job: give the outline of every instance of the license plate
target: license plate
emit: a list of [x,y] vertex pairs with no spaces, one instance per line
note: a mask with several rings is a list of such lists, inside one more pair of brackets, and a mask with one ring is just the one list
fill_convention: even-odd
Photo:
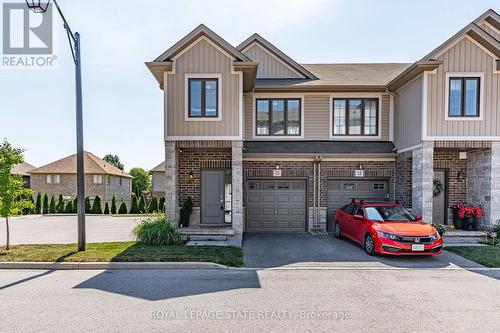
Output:
[[422,244],[412,244],[412,251],[424,251],[424,245]]

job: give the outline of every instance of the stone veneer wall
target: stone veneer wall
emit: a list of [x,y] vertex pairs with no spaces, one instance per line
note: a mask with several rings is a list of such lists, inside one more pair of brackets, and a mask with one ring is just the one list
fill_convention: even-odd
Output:
[[395,199],[399,201],[402,206],[408,208],[412,209],[412,152],[410,151],[399,153],[396,161],[395,188]]

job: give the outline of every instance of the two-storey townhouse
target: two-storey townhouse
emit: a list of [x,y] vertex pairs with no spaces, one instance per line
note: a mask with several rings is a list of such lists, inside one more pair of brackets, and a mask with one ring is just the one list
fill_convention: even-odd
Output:
[[[456,201],[469,201],[483,206],[487,212],[484,221],[500,218],[500,210],[491,204],[500,199],[500,170],[500,119],[495,115],[500,108],[499,87],[499,15],[489,10],[423,59],[412,64],[299,64],[256,33],[235,48],[204,25],[198,27],[156,59],[146,64],[164,91],[166,213],[176,221],[179,216],[179,207],[189,195],[193,198],[195,207],[190,227],[182,232],[187,234],[223,237],[240,243],[243,232],[300,232],[326,229],[334,211],[354,198],[376,201],[397,199],[429,222],[446,223],[447,207]],[[431,195],[435,176],[445,185],[445,192],[436,199]]]

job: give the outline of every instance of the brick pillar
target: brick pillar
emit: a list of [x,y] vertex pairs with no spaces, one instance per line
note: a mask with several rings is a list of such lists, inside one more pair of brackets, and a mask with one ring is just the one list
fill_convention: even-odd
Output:
[[419,148],[412,151],[412,209],[415,214],[421,215],[424,222],[432,223],[433,195],[433,154],[434,146],[433,142],[422,142],[422,147]]
[[177,190],[178,186],[178,167],[177,156],[176,141],[165,141],[165,212],[168,217],[177,222],[179,217],[178,196]]
[[233,141],[232,144],[232,225],[236,235],[237,239],[241,240],[243,232],[243,163],[243,141]]

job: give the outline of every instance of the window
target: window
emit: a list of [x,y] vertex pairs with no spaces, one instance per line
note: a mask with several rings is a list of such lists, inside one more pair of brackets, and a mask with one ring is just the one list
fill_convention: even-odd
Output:
[[49,184],[59,184],[60,182],[60,175],[51,174],[46,176],[46,183]]
[[256,99],[256,136],[301,136],[301,99]]
[[202,118],[200,117],[214,118],[218,117],[218,78],[202,79],[189,78],[188,81],[188,103],[189,117],[194,118]]
[[448,113],[448,117],[479,117],[480,85],[480,77],[449,77],[449,95],[448,104],[449,102]]
[[93,175],[93,184],[102,184],[103,182],[103,176],[101,175]]
[[333,99],[333,135],[343,136],[347,135],[356,136],[374,136],[378,135],[378,99],[357,98],[349,99],[341,98],[339,99]]

